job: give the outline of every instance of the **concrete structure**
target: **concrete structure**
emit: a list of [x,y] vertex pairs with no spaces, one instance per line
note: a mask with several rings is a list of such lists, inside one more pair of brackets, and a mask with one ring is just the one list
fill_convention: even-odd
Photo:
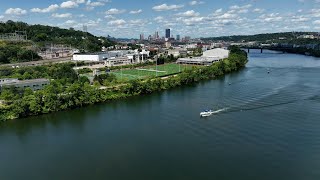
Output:
[[105,65],[109,67],[113,66],[122,65],[128,65],[132,63],[132,59],[130,59],[127,57],[114,57],[110,58],[107,60]]
[[43,87],[50,84],[50,81],[47,79],[38,79],[26,80],[22,80],[7,78],[9,79],[0,79],[0,90],[4,87],[8,87],[13,86],[17,88],[28,88],[28,87],[32,89],[33,90],[38,90],[43,89]]
[[218,49],[209,50],[204,52],[203,54],[204,55],[200,57],[186,58],[179,58],[177,61],[177,63],[182,64],[186,64],[203,65],[211,65],[214,63],[222,60],[229,57],[229,50],[222,49],[220,48],[216,48]]
[[173,48],[175,49],[170,49],[165,52],[169,55],[174,55],[172,56],[177,57],[181,56],[186,57],[187,55],[187,51],[186,49],[178,48]]
[[0,34],[0,40],[11,41],[27,41],[27,35],[26,31],[15,31],[14,33],[10,33]]
[[42,59],[47,59],[45,60],[53,59],[57,59],[61,58],[72,57],[73,54],[79,52],[79,50],[75,49],[74,50],[71,46],[59,45],[60,44],[56,45],[50,44],[51,45],[46,45],[44,48],[45,50],[38,53],[38,55],[42,57]]
[[177,61],[178,64],[186,64],[199,65],[203,65],[208,66],[213,64],[214,63],[219,61],[219,60],[211,58],[201,57],[196,57],[192,58],[179,58]]
[[165,44],[165,46],[166,48],[170,48],[172,45],[170,41],[166,41]]

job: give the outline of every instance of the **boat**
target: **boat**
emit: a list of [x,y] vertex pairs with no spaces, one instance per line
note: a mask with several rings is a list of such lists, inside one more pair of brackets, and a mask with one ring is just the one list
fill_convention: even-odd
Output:
[[213,113],[213,111],[211,110],[206,110],[200,113],[200,117],[207,117],[212,115]]

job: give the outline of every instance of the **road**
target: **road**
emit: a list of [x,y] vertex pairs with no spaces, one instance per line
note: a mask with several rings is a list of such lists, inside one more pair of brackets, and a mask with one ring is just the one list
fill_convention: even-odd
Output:
[[19,66],[17,67],[30,66],[37,66],[44,65],[52,63],[54,64],[55,63],[69,62],[70,61],[71,63],[71,57],[67,57],[69,58],[63,58],[47,60],[32,61],[28,62],[14,63],[8,64],[4,64],[0,65],[0,67],[14,67]]

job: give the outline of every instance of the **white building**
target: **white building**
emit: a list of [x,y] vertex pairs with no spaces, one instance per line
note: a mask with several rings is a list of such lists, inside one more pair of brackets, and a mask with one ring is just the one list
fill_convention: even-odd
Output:
[[121,50],[117,51],[111,51],[98,53],[88,54],[77,54],[73,55],[73,60],[76,61],[94,61],[96,62],[101,61],[105,61],[107,66],[122,65],[134,63],[141,63],[146,62],[150,55],[150,51],[143,50],[140,52],[137,50],[131,51],[133,50]]
[[74,54],[72,60],[77,61],[101,61],[105,60],[109,58],[109,54],[107,53],[93,53],[91,54]]
[[203,55],[200,57],[183,58],[179,58],[177,61],[177,63],[182,64],[186,64],[203,65],[210,65],[214,63],[222,60],[229,57],[229,50],[221,49],[222,48],[217,48],[215,49],[214,49],[203,52]]
[[217,59],[221,59],[228,58],[229,56],[229,50],[224,49],[220,48],[216,48],[216,49],[209,50],[204,52],[203,53],[202,57],[213,58]]

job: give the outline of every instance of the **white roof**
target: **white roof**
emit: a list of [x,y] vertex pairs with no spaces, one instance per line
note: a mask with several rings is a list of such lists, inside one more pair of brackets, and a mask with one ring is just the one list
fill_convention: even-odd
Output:
[[221,48],[217,48],[215,49],[214,49],[206,51],[203,52],[203,56],[201,57],[214,57],[221,58],[225,58],[229,56],[229,50],[226,50]]

